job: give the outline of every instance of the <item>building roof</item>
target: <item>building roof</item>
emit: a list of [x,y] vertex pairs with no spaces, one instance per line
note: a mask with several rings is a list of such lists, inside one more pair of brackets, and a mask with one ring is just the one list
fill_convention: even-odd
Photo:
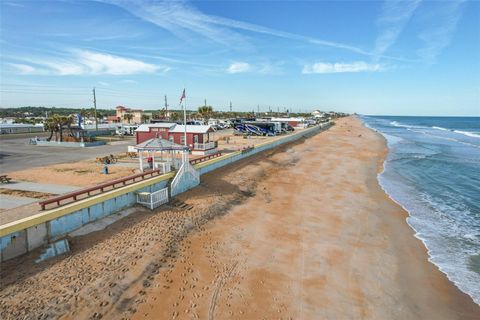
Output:
[[166,150],[183,150],[188,147],[181,145],[177,144],[168,140],[163,139],[159,138],[152,138],[137,145],[134,147],[138,150],[153,150],[157,151]]
[[115,108],[119,111],[132,112],[143,112],[143,110],[141,109],[134,109],[123,106],[118,106]]
[[[205,133],[212,132],[214,131],[210,125],[187,125],[186,128],[186,132],[189,133]],[[175,125],[175,127],[169,130],[169,132],[174,133],[184,133],[185,129],[185,125]]]
[[176,123],[151,123],[149,124],[142,124],[134,131],[139,132],[149,132],[150,130],[150,128],[169,128],[169,129],[176,125]]
[[287,121],[296,122],[301,122],[305,121],[305,118],[301,117],[291,117],[289,118],[272,118],[271,121],[280,121],[289,122]]

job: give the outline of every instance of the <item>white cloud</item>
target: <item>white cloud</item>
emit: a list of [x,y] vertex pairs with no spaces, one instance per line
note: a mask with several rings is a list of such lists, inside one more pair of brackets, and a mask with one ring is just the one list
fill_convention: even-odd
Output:
[[248,46],[248,38],[235,30],[240,30],[264,34],[287,39],[306,42],[314,44],[346,50],[365,55],[371,55],[371,53],[359,48],[350,45],[308,37],[287,32],[272,29],[258,25],[212,15],[207,15],[185,1],[148,1],[142,0],[134,1],[102,0],[101,1],[118,6],[129,12],[136,17],[154,24],[168,31],[181,38],[189,38],[193,33],[204,37],[216,42],[229,46],[243,47]]
[[321,62],[315,63],[311,65],[305,65],[302,72],[304,74],[315,74],[338,73],[344,73],[367,72],[372,72],[385,71],[385,66],[378,64],[370,64],[366,62],[360,61],[349,63],[329,63]]
[[16,69],[20,74],[31,74],[35,72],[36,70],[35,68],[29,65],[24,64],[20,64],[10,63],[10,65]]
[[166,66],[151,64],[139,60],[108,54],[85,50],[70,50],[69,55],[63,58],[58,58],[54,60],[47,58],[25,59],[17,58],[17,60],[25,61],[32,65],[40,67],[36,68],[28,65],[20,64],[12,64],[20,73],[39,74],[72,75],[124,75],[139,74],[161,72],[167,72],[170,68]]
[[79,64],[73,62],[55,61],[45,61],[42,59],[37,62],[37,64],[41,65],[47,68],[49,72],[58,75],[81,75],[89,72],[85,67]]
[[108,54],[82,50],[77,50],[76,53],[78,61],[89,73],[98,74],[124,75],[142,73],[153,73],[160,69],[160,67],[155,65],[146,63],[138,60],[116,56]]
[[381,56],[394,44],[406,25],[421,2],[421,0],[389,0],[384,2],[380,16],[377,20],[377,24],[381,30],[376,39],[375,48],[373,54],[377,59]]
[[436,3],[435,7],[430,9],[429,20],[429,26],[419,34],[419,38],[423,41],[423,47],[417,51],[418,56],[425,62],[430,64],[434,63],[441,51],[449,45],[457,24],[461,17],[463,12],[463,0],[455,0],[457,1],[441,2]]
[[249,72],[250,70],[251,72],[252,68],[250,64],[245,62],[234,62],[227,68],[227,72],[232,74]]

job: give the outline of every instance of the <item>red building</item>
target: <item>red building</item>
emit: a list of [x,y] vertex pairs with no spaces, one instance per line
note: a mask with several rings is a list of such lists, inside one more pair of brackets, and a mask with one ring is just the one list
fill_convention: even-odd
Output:
[[138,127],[135,132],[136,134],[136,144],[139,144],[147,140],[158,137],[163,139],[168,140],[168,131],[177,125],[174,123],[153,123],[151,124],[143,124]]
[[[185,130],[185,126],[172,123],[155,123],[153,124],[142,124],[136,131],[136,142],[139,144],[145,141],[156,137],[168,140],[180,145],[184,145]],[[210,135],[214,131],[212,127],[208,125],[187,125],[186,128],[187,146],[189,147],[193,154],[209,154],[217,152],[217,144]]]

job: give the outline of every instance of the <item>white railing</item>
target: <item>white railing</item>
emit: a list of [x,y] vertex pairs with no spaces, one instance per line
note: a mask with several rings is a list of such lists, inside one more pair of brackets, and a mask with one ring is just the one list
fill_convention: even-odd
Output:
[[189,174],[192,178],[198,180],[200,178],[200,174],[199,173],[190,163],[191,162],[186,162],[185,165],[185,174]]
[[141,204],[151,209],[152,210],[163,204],[167,203],[169,198],[168,193],[168,188],[164,188],[162,189],[152,193],[144,192],[137,193],[137,203]]
[[206,143],[194,143],[194,150],[207,150],[214,149],[216,146],[215,142],[208,142]]
[[[185,165],[185,163],[182,163],[175,176],[173,180],[172,179],[171,188],[172,191],[176,189],[180,181],[180,179],[183,174],[184,169]],[[174,193],[172,192],[171,192],[172,194]]]
[[[186,191],[181,189],[181,182],[183,178],[189,179],[193,185],[198,185],[200,179],[200,175],[198,171],[187,161],[183,162],[180,168],[177,172],[173,180],[170,187],[172,197],[183,191]],[[191,183],[186,183],[186,185],[190,185]]]
[[170,162],[156,162],[155,165],[155,169],[160,169],[161,173],[163,174],[167,173],[171,171],[172,163]]

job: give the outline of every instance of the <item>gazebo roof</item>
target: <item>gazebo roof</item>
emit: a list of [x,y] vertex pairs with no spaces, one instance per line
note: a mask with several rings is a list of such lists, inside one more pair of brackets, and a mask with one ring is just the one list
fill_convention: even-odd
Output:
[[181,145],[171,142],[171,141],[159,138],[152,138],[137,145],[134,147],[138,150],[150,150],[155,151],[176,150],[183,150],[187,148],[186,146]]

